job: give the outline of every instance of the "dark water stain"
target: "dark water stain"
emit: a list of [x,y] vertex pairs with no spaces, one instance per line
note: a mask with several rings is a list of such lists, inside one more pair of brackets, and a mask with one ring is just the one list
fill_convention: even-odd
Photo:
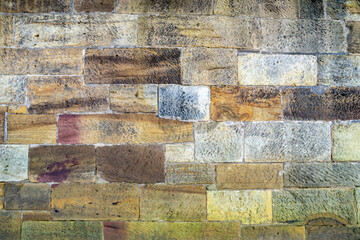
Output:
[[37,177],[37,181],[42,182],[64,182],[68,177],[71,172],[73,167],[77,165],[79,165],[79,161],[75,158],[70,158],[70,156],[66,154],[66,160],[64,161],[55,162],[48,165],[47,170],[48,171],[41,174]]

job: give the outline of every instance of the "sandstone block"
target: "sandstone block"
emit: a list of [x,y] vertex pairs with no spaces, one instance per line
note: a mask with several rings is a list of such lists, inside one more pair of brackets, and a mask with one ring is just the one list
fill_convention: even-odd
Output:
[[181,143],[177,144],[167,144],[166,147],[166,155],[165,153],[166,158],[166,162],[170,163],[170,162],[174,163],[183,162],[194,162],[194,151],[195,153],[194,144],[192,143]]
[[336,1],[327,1],[326,4],[327,15],[333,19],[337,19],[349,21],[360,20],[360,5],[359,1],[355,0],[338,0]]
[[349,30],[349,33],[347,37],[348,43],[348,51],[351,53],[360,53],[360,36],[359,38],[360,32],[360,21],[348,21],[346,25]]
[[114,0],[76,0],[75,3],[75,10],[78,12],[112,12],[114,9]]
[[11,104],[18,105],[23,104],[25,103],[26,87],[26,77],[18,76],[0,76],[0,103],[3,104]]
[[20,212],[10,211],[1,211],[0,214],[0,235],[2,240],[20,240],[21,222],[21,214]]
[[299,5],[300,18],[309,19],[323,19],[324,17],[324,5],[323,0],[301,0],[303,1],[299,1],[300,7]]
[[172,184],[213,184],[215,180],[215,169],[214,165],[202,164],[168,164],[166,168],[166,182]]
[[[14,23],[14,16],[6,15],[1,15],[0,18],[0,46],[12,46],[14,43],[13,39]],[[0,4],[5,4],[7,3],[5,2],[1,2]],[[0,6],[0,11],[1,9],[1,5]]]
[[0,183],[0,210],[3,209],[3,201],[2,198],[3,200],[4,191],[4,187],[5,183]]
[[333,159],[336,161],[360,161],[360,143],[358,140],[360,136],[360,123],[353,123],[348,125],[338,124],[334,125],[333,130]]
[[271,240],[305,240],[306,235],[304,226],[244,226],[242,227],[241,228],[241,239],[246,240],[262,239]]
[[0,181],[19,181],[24,180],[28,178],[28,146],[22,145],[0,145]]
[[15,13],[39,13],[62,12],[69,12],[70,10],[70,0],[59,0],[55,1],[47,0],[40,1],[26,0],[5,0],[7,1],[2,1],[0,4],[0,12]]
[[4,143],[5,141],[5,115],[8,109],[6,106],[0,106],[0,143]]
[[358,239],[360,236],[359,228],[358,227],[338,226],[308,226],[306,227],[307,239],[312,240],[326,240],[330,239],[335,240],[345,240]]
[[25,221],[51,221],[51,217],[50,212],[46,211],[23,211],[22,216],[22,220]]

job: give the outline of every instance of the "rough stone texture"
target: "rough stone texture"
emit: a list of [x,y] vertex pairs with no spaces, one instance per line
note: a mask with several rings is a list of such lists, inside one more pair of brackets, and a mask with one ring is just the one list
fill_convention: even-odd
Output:
[[292,86],[317,85],[317,71],[316,56],[304,55],[294,55],[272,54],[245,53],[243,54],[239,54],[237,59],[238,65],[238,77],[240,85],[271,85]]
[[334,86],[360,86],[360,56],[353,55],[341,56],[335,56],[326,55],[318,57],[318,68],[319,74],[318,78],[319,84],[323,85]]
[[53,15],[25,15],[16,19],[15,36],[17,46],[28,47],[52,47],[75,46],[89,46],[93,45],[100,46],[122,46],[135,45],[137,40],[136,32],[137,26],[137,17],[135,16],[110,14],[92,15]]
[[4,199],[5,209],[10,210],[48,210],[50,207],[50,189],[49,185],[45,184],[38,184],[28,183],[22,184],[6,183],[4,190]]
[[242,146],[244,135],[243,123],[196,123],[194,127],[195,147],[195,161],[202,162],[241,162],[243,157],[243,146]]
[[80,12],[112,12],[114,9],[114,0],[76,0],[75,3],[75,11]]
[[257,49],[259,46],[259,38],[258,27],[255,19],[244,19],[216,16],[210,16],[206,17],[202,16],[144,16],[139,18],[138,41],[140,45],[163,46],[186,46],[209,47],[220,47],[246,49]]
[[[10,113],[21,114],[26,114],[27,112],[27,106],[20,106],[12,105],[14,106],[9,106],[7,110],[9,114]],[[1,111],[1,106],[0,108],[0,113]]]
[[244,190],[242,191],[207,191],[207,215],[209,221],[225,221],[240,220],[242,224],[264,224],[272,222],[272,191],[254,190]]
[[203,86],[190,86],[171,85],[159,87],[159,117],[164,118],[171,119],[175,119],[189,121],[206,121],[210,119],[210,91],[209,87]]
[[179,221],[204,221],[206,218],[206,191],[204,186],[188,185],[149,185],[140,187],[140,220],[156,220]]
[[0,76],[0,104],[13,104],[17,105],[24,104],[25,100],[26,90],[26,77],[20,76]]
[[215,169],[214,165],[202,164],[168,164],[166,168],[166,182],[172,184],[213,184],[215,181]]
[[344,27],[342,23],[337,21],[325,21],[303,20],[304,19],[295,20],[281,19],[283,20],[273,19],[261,19],[260,21],[262,30],[261,33],[262,41],[262,45],[261,47],[263,51],[275,52],[302,53],[346,53],[346,47],[347,47]]
[[306,227],[307,239],[310,240],[329,240],[327,239],[336,240],[350,240],[359,239],[360,237],[360,232],[358,227],[336,226],[308,226]]
[[360,36],[359,38],[360,32],[360,21],[355,21],[351,22],[347,22],[346,25],[349,30],[349,33],[347,37],[348,43],[348,51],[351,53],[360,53]]
[[50,212],[46,211],[23,211],[22,216],[22,220],[25,221],[51,221],[51,216]]
[[102,239],[102,230],[103,226],[101,222],[95,221],[90,222],[82,221],[25,221],[22,225],[21,240],[34,240],[32,239],[40,240],[50,240],[48,239],[57,240],[69,239],[74,240],[84,240],[82,239],[91,240],[98,240]]
[[24,180],[28,178],[28,146],[22,145],[0,145],[0,181],[19,181]]
[[291,161],[295,162],[328,161],[331,159],[331,134],[330,123],[310,122],[268,122],[251,122],[246,125],[245,132],[245,161],[254,162],[280,162]]
[[157,90],[157,85],[110,85],[110,106],[111,110],[119,112],[128,112],[132,113],[143,112],[143,113],[150,112],[157,112],[157,103],[158,99]]
[[359,222],[360,220],[360,214],[359,210],[360,208],[360,188],[355,188],[355,196],[357,204],[357,222]]
[[283,113],[284,119],[289,120],[355,120],[360,119],[360,103],[359,99],[360,95],[360,88],[355,87],[341,88],[316,86],[312,88],[288,88],[282,91]]
[[0,143],[4,143],[5,141],[5,115],[8,109],[6,106],[0,106]]
[[92,115],[63,115],[59,116],[58,131],[58,139],[59,143],[68,144],[76,144],[85,143],[89,144],[98,143],[109,143],[113,144],[126,143],[161,143],[184,142],[193,142],[193,131],[192,124],[171,120],[161,119],[149,114],[108,114],[96,115]]
[[62,145],[63,146],[58,145],[54,146],[45,146],[31,147],[29,151],[29,180],[33,182],[63,182],[67,183],[76,182],[91,182],[95,181],[95,147],[91,146],[77,145],[78,146]]
[[166,158],[166,162],[171,162],[175,163],[184,162],[194,162],[194,155],[195,151],[193,143],[182,143],[178,144],[167,144],[166,147],[166,155],[165,153]]
[[108,100],[109,90],[107,86],[84,86],[82,77],[74,76],[76,77],[56,77],[53,76],[49,77],[29,77],[27,81],[27,94],[30,102],[29,113],[51,113],[74,112],[85,112],[83,111],[91,112],[106,111],[108,106]]
[[87,49],[85,57],[85,73],[84,78],[86,83],[113,84],[170,84],[168,83],[177,84],[181,82],[181,70],[180,59],[181,53],[180,49],[174,48],[126,48],[122,49]]
[[236,72],[236,50],[232,49],[225,49],[203,48],[186,48],[183,50],[182,63],[182,70],[183,78],[182,83],[186,85],[237,85]]
[[299,1],[300,7],[299,11],[300,13],[300,18],[309,19],[323,19],[324,17],[324,5],[323,0],[301,0],[302,1]]
[[139,216],[139,193],[138,186],[132,184],[109,183],[105,184],[62,184],[53,186],[51,200],[52,198],[52,210],[51,215],[54,220],[95,220],[99,219],[106,220],[137,220]]
[[0,235],[2,240],[20,240],[21,216],[21,212],[10,211],[12,212],[6,211],[1,211],[0,214]]
[[360,123],[353,123],[348,125],[338,124],[334,125],[333,130],[333,161],[360,161],[360,143],[358,140],[360,136]]
[[[14,27],[13,23],[14,19],[14,16],[6,15],[1,15],[0,18],[0,46],[12,46],[13,44],[13,35]],[[3,4],[4,3],[3,0],[0,4]],[[0,9],[1,9],[1,5],[0,5]]]
[[164,168],[165,156],[165,147],[162,145],[119,145],[117,146],[111,146],[97,147],[96,152],[97,172],[100,177],[106,181],[115,182],[151,183],[165,182],[165,172]]
[[283,184],[283,178],[281,173],[283,170],[283,164],[221,164],[216,166],[216,171],[217,175],[216,179],[218,188],[219,190],[224,189],[269,189],[282,188]]
[[274,121],[281,120],[282,116],[280,89],[273,87],[211,87],[211,118],[215,121]]
[[307,220],[325,217],[331,218],[344,224],[352,224],[356,223],[356,219],[357,217],[354,209],[356,208],[353,190],[345,188],[341,189],[311,189],[273,191],[273,221],[281,223],[302,223]]
[[70,10],[70,4],[71,0],[55,0],[57,1],[48,0],[36,1],[32,0],[6,0],[0,2],[0,12],[15,13],[39,13],[62,12],[69,12]]
[[24,144],[41,144],[45,143],[54,144],[56,143],[57,133],[57,128],[56,124],[57,120],[57,115],[35,115],[15,114],[7,115],[7,143]]
[[357,0],[337,0],[335,1],[326,1],[326,5],[327,15],[333,19],[340,19],[340,20],[344,19],[348,21],[359,20],[360,20],[360,2]]
[[0,183],[0,210],[3,209],[3,201],[2,198],[3,200],[4,190],[4,184],[6,183]]
[[245,226],[241,227],[241,239],[244,240],[252,240],[256,239],[263,240],[305,240],[305,227],[303,226]]

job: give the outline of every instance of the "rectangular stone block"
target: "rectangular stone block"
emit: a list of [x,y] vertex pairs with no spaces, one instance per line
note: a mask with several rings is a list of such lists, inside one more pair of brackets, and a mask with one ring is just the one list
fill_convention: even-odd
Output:
[[323,0],[301,0],[303,1],[299,1],[300,7],[299,5],[299,10],[300,18],[309,19],[323,19],[325,18],[324,13],[325,13]]
[[28,179],[28,146],[24,145],[0,145],[0,181],[20,181]]
[[360,2],[357,0],[339,0],[335,1],[327,1],[326,4],[326,9],[327,14],[330,18],[335,19],[350,21],[355,21],[360,20]]
[[0,235],[2,240],[20,240],[21,222],[21,212],[9,211],[1,211],[0,214]]
[[272,222],[272,192],[269,190],[245,190],[241,191],[207,191],[207,219],[210,221],[230,221],[237,220],[241,221],[241,224],[266,224]]
[[281,101],[281,97],[280,90],[275,87],[211,87],[211,118],[215,121],[276,121],[281,120],[282,116]]
[[4,143],[5,141],[5,115],[8,109],[6,106],[0,106],[0,143]]
[[13,13],[39,13],[62,12],[69,12],[70,10],[70,0],[59,0],[55,1],[49,0],[36,1],[32,0],[7,0],[5,1],[1,1],[0,4],[0,12]]
[[184,121],[208,121],[210,118],[210,91],[209,87],[203,86],[190,86],[170,85],[159,87],[159,112],[158,114],[160,118],[183,120]]
[[206,218],[206,191],[204,186],[188,185],[149,185],[140,187],[140,220],[155,220],[178,221],[204,221]]
[[74,240],[81,240],[85,239],[90,240],[98,240],[102,239],[102,223],[97,221],[26,221],[22,223],[21,240],[31,240],[35,239],[40,240],[46,240],[50,239],[55,240],[69,239]]
[[283,178],[282,173],[283,169],[283,165],[275,163],[276,164],[221,164],[216,166],[216,171],[217,175],[216,179],[217,185],[219,190],[224,189],[233,189],[237,190],[246,189],[269,189],[282,188],[283,184]]
[[32,74],[33,75],[63,75],[82,74],[82,49],[68,48],[70,49],[35,49],[13,48],[2,48],[0,51],[0,74],[11,75],[17,74],[22,75]]
[[350,124],[337,124],[333,126],[333,161],[360,161],[360,143],[358,140],[360,136],[360,123],[354,123]]
[[95,220],[99,219],[106,220],[138,220],[139,214],[139,190],[137,185],[130,184],[112,183],[100,184],[62,184],[53,186],[51,198],[52,200],[51,206],[52,210],[51,214],[53,220]]
[[181,143],[177,144],[167,144],[166,147],[166,155],[165,153],[167,163],[171,163],[190,162],[194,162],[194,155],[195,151],[193,143]]
[[[14,16],[6,15],[1,15],[0,18],[0,46],[12,46],[14,43],[14,21],[15,17]],[[2,1],[0,4],[5,4],[6,3]],[[1,5],[0,6],[0,11],[1,9]]]
[[306,236],[305,227],[303,226],[242,226],[240,232],[241,230],[241,239],[246,240],[262,239],[271,240],[305,240]]
[[15,36],[17,46],[26,47],[48,47],[81,46],[129,46],[136,45],[137,39],[136,30],[137,32],[137,16],[111,14],[91,15],[67,15],[54,14],[50,15],[25,15],[21,16],[16,19]]
[[76,182],[91,182],[95,181],[95,147],[82,145],[73,146],[69,145],[56,145],[54,146],[45,146],[31,147],[29,151],[29,178],[31,182],[63,182],[67,183]]
[[57,132],[57,115],[37,115],[15,114],[8,114],[7,117],[7,138],[6,142],[13,144],[46,144],[44,143],[52,144],[56,144]]
[[183,75],[182,83],[185,85],[237,85],[236,72],[236,50],[232,49],[199,48],[184,48],[182,56],[182,77]]
[[262,44],[261,48],[263,51],[274,52],[299,53],[346,53],[347,43],[346,45],[345,30],[343,24],[337,21],[317,21],[305,19],[292,20],[288,19],[261,19],[260,21],[262,29],[261,34],[262,40]]
[[101,84],[170,84],[168,83],[177,84],[181,83],[181,70],[180,59],[181,53],[180,49],[174,48],[130,48],[116,49],[87,49],[85,56],[85,73],[84,78],[86,83]]
[[26,77],[20,76],[0,76],[0,104],[11,104],[18,105],[23,104],[25,103],[26,89]]
[[316,56],[304,55],[294,55],[272,54],[246,53],[240,53],[237,58],[239,85],[271,85],[290,86],[302,86],[307,85],[311,86],[317,84],[317,71]]
[[312,240],[326,240],[330,239],[335,240],[340,240],[344,239],[348,240],[355,239],[359,239],[360,237],[359,227],[343,226],[308,226],[306,227],[307,239]]
[[3,200],[4,191],[4,187],[5,183],[0,183],[0,210],[3,209],[3,201],[2,198]]
[[114,10],[114,6],[115,6],[114,0],[75,0],[75,11],[78,12],[111,12]]
[[351,53],[360,53],[360,36],[359,38],[360,32],[360,21],[350,21],[346,23],[346,25],[349,30],[349,32],[347,36],[348,44],[348,51]]
[[203,164],[168,164],[166,167],[166,182],[172,184],[213,184],[215,181],[215,165]]
[[354,209],[356,208],[354,194],[353,190],[346,188],[341,189],[307,189],[273,191],[273,221],[276,223],[298,223],[302,224],[308,221],[325,217],[335,220],[343,224],[352,224],[356,223],[356,214]]
[[330,161],[331,157],[331,134],[330,123],[312,122],[257,122],[252,122],[245,125],[245,161],[252,162],[283,162],[287,161],[300,162],[325,161]]
[[145,183],[154,183],[165,182],[165,171],[164,167],[165,159],[165,146],[158,144],[154,144],[152,145],[123,145],[111,146],[97,147],[96,151],[97,173],[104,180],[111,182],[122,182]]
[[23,183],[25,184],[6,183],[4,190],[4,199],[5,209],[10,210],[50,210],[50,189],[49,185],[45,184]]
[[51,221],[51,216],[49,211],[23,211],[22,214],[22,220],[25,221]]
[[[18,106],[14,105],[16,106],[9,106],[8,109],[8,113],[22,114],[26,114],[27,112],[27,106]],[[1,113],[1,109],[0,107],[0,111]]]
[[158,98],[157,89],[157,85],[110,85],[110,106],[111,110],[119,112],[127,112],[134,113],[141,112],[145,113],[149,112],[149,113],[157,111],[157,104]]
[[171,120],[157,118],[155,115],[149,114],[104,114],[100,115],[96,114],[90,115],[59,115],[58,132],[58,142],[64,144],[79,144],[108,143],[112,144],[129,143],[161,143],[184,142],[193,142],[193,132],[192,123],[188,123]]
[[206,47],[220,47],[246,49],[258,49],[259,45],[259,30],[255,19],[244,19],[216,16],[144,16],[139,18],[138,41],[140,45],[151,46],[183,46]]

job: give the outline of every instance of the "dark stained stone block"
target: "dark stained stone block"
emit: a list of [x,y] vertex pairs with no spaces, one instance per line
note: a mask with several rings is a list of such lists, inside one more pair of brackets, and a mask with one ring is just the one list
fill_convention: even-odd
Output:
[[61,12],[69,12],[70,8],[71,0],[43,0],[39,1],[31,0],[7,0],[5,1],[1,1],[0,4],[0,12],[15,13],[40,13]]
[[358,227],[338,226],[306,226],[307,239],[310,240],[330,240],[328,239],[335,240],[351,240],[360,239],[360,230]]
[[300,18],[311,19],[320,19],[324,18],[324,9],[323,0],[301,0],[300,2],[299,0],[300,6]]
[[349,30],[350,31],[347,37],[348,43],[348,51],[351,53],[360,53],[360,21],[353,21],[351,22],[347,22],[347,27]]
[[0,214],[0,236],[1,240],[20,240],[21,218],[21,214],[20,212],[8,211],[1,211]]
[[305,238],[305,227],[303,226],[244,226],[242,227],[241,228],[241,239],[244,240],[256,240],[254,239],[263,240],[304,240]]
[[78,12],[112,12],[114,9],[114,0],[75,0],[75,10]]

